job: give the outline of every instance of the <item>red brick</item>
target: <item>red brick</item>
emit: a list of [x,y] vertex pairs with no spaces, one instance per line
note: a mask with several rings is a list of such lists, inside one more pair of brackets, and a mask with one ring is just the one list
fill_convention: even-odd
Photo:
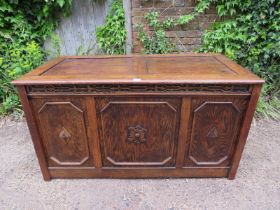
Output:
[[173,31],[167,32],[167,36],[169,37],[173,37],[188,38],[200,38],[202,35],[202,31],[198,30],[188,30],[186,31]]
[[135,24],[133,25],[144,23],[145,20],[143,16],[136,16],[138,17],[133,17],[132,20],[132,24]]
[[171,7],[173,8],[163,9],[159,9],[160,13],[165,16],[177,16],[186,14],[190,14],[194,9],[193,7]]
[[140,8],[141,4],[140,3],[141,0],[131,0],[132,2],[132,6],[131,4],[132,8]]
[[138,34],[137,32],[132,32],[132,41],[133,43],[137,40]]
[[213,23],[207,22],[199,22],[199,29],[201,30],[205,30],[209,28],[211,27],[209,26]]
[[177,44],[176,46],[179,51],[182,52],[189,52],[186,46],[181,44]]
[[131,16],[133,17],[138,16],[143,16],[144,12],[143,9],[137,8],[132,8]]
[[202,31],[198,30],[188,30],[187,32],[186,30],[185,37],[191,37],[189,38],[194,37],[201,37],[203,33]]
[[204,12],[207,14],[216,14],[216,7],[214,6],[209,6],[211,7]]
[[145,8],[150,8],[154,7],[154,0],[150,0],[146,1],[144,0],[140,0],[140,7]]
[[173,0],[155,0],[154,3],[154,7],[157,8],[164,8],[168,7],[173,6]]
[[190,30],[198,30],[199,28],[199,24],[197,20],[195,19],[186,24],[181,26],[181,28],[183,31]]
[[141,53],[143,48],[141,47],[143,46],[135,45],[133,47],[133,53]]
[[215,19],[218,19],[217,15],[210,14],[206,15],[208,14],[204,15],[201,15],[197,17],[196,18],[197,21],[200,22],[213,22],[217,20]]
[[185,2],[186,4],[185,0],[174,0],[174,6],[179,7],[185,6]]
[[199,45],[179,45],[181,44],[177,45],[177,47],[180,51],[185,52],[192,52],[196,51],[199,47]]
[[[178,18],[180,15],[189,14],[193,11],[195,6],[197,2],[196,0],[150,0],[146,1],[142,0],[133,0],[133,6],[137,6],[137,8],[133,7],[132,10],[132,20],[133,42],[135,46],[134,52],[141,52],[141,46],[137,34],[136,24],[144,24],[144,30],[149,34],[153,33],[153,28],[149,27],[144,17],[146,13],[153,10],[160,12],[160,21],[164,21],[167,17]],[[185,25],[181,26],[175,26],[171,28],[166,31],[166,36],[172,40],[176,45],[181,46],[183,51],[192,51],[193,49],[198,47],[201,42],[201,37],[203,33],[203,30],[208,29],[211,24],[216,21],[219,21],[219,18],[216,13],[216,8],[212,6],[204,14],[200,15],[193,20],[189,23]]]
[[185,6],[195,6],[196,4],[196,0],[186,0]]
[[176,37],[185,37],[186,31],[176,31],[175,34]]
[[166,31],[166,36],[172,38],[173,37],[177,37],[176,32],[174,31]]
[[201,44],[201,39],[199,38],[182,38],[181,40],[183,44],[192,45],[197,45]]
[[142,46],[141,42],[139,41],[141,40],[137,40],[133,43],[137,46]]
[[148,8],[133,8],[132,11],[132,17],[137,16],[143,16],[147,13],[153,10],[154,9]]
[[195,51],[201,46],[199,45],[186,45],[187,51],[190,52]]
[[177,37],[179,38],[171,38],[170,40],[177,45],[179,44],[186,45],[199,45],[201,43],[201,39],[199,38],[181,38]]

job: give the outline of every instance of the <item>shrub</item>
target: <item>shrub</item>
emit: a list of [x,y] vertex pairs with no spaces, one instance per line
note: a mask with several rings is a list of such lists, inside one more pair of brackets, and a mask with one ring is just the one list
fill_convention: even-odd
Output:
[[44,60],[45,54],[40,47],[48,36],[50,36],[57,25],[59,19],[57,14],[69,14],[72,0],[44,0],[40,1],[36,0],[25,0],[21,1],[15,0],[2,0],[0,4],[0,115],[8,114],[13,112],[17,113],[21,112],[19,100],[15,89],[10,82],[25,73],[40,65]]
[[29,42],[25,46],[21,46],[16,49],[12,48],[6,53],[5,57],[0,57],[0,73],[1,71],[0,80],[0,94],[2,103],[0,107],[0,114],[11,113],[12,111],[21,112],[20,105],[17,93],[15,87],[11,83],[12,80],[16,79],[23,74],[38,66],[42,64],[44,56],[39,45],[34,41]]
[[[138,24],[137,27],[138,34],[138,38],[143,48],[143,52],[146,54],[164,54],[178,51],[178,49],[174,43],[166,36],[166,31],[175,27],[185,25],[194,19],[199,15],[205,11],[210,5],[211,1],[209,0],[199,0],[198,3],[191,14],[181,15],[176,18],[172,17],[168,17],[162,20],[161,21],[161,16],[163,12],[159,14],[159,11],[154,10],[146,13],[144,17],[146,21],[146,25],[150,27],[146,27],[142,24]],[[152,29],[149,31],[148,29]]]
[[143,25],[141,24],[137,25],[138,37],[138,38],[144,49],[144,53],[147,54],[164,54],[176,51],[175,45],[171,42],[170,43],[170,39],[166,37],[166,34],[165,29],[172,26],[174,24],[174,20],[172,19],[168,19],[162,22],[159,19],[160,14],[156,11],[151,11],[145,15],[145,19],[147,20],[148,24],[153,30],[149,35],[147,31],[146,32]]
[[280,119],[280,103],[279,99],[280,89],[280,1],[272,0],[264,0],[260,1],[254,0],[198,0],[193,12],[189,14],[179,16],[177,19],[168,17],[162,20],[159,13],[155,11],[151,11],[145,15],[149,27],[153,29],[150,33],[142,25],[138,26],[139,39],[144,49],[144,53],[157,53],[162,54],[174,51],[172,48],[175,44],[168,39],[165,32],[172,27],[186,24],[197,16],[205,11],[211,4],[215,4],[218,14],[223,21],[213,24],[212,28],[204,33],[202,43],[202,47],[197,51],[204,52],[212,52],[221,53],[234,60],[238,63],[254,72],[266,81],[262,93],[257,109],[259,115],[266,116],[270,116],[274,118]]
[[107,16],[104,25],[97,28],[96,35],[99,48],[101,51],[101,53],[108,54],[125,54],[126,48],[126,40],[125,19],[125,15],[123,7],[122,0],[115,0],[113,3]]
[[200,50],[202,52],[215,52],[222,53],[249,69],[266,80],[266,81],[259,104],[257,108],[258,113],[265,116],[270,116],[274,118],[280,118],[279,106],[280,108],[280,102],[278,98],[280,91],[280,1],[271,0],[267,1],[261,1],[253,0],[249,1],[233,0],[228,1],[217,1],[217,11],[220,16],[230,15],[234,15],[234,17],[223,22],[214,24],[212,30],[205,33],[203,39],[202,46]]

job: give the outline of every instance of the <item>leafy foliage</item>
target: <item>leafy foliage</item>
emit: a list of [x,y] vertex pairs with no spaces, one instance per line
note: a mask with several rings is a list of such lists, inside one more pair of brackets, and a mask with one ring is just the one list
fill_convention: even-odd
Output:
[[271,116],[274,118],[280,118],[280,112],[279,110],[280,104],[278,97],[280,93],[280,1],[271,0],[267,1],[248,0],[244,2],[240,0],[233,0],[229,1],[216,1],[218,15],[222,16],[235,15],[232,19],[229,19],[224,22],[214,24],[212,30],[208,31],[204,34],[202,46],[200,50],[202,52],[216,52],[225,54],[225,55],[251,70],[258,75],[266,80],[266,84],[263,91],[259,105],[257,110],[265,116]]
[[44,55],[41,50],[39,45],[35,41],[31,41],[24,46],[16,49],[12,49],[5,53],[5,57],[0,57],[0,95],[3,101],[0,107],[0,114],[9,113],[13,111],[21,112],[19,100],[14,86],[10,82],[23,74],[38,66],[42,64]]
[[[202,47],[198,50],[201,52],[213,52],[222,53],[249,69],[266,80],[257,109],[259,115],[268,116],[279,119],[280,117],[280,102],[279,98],[280,90],[280,1],[272,0],[263,1],[251,0],[200,0],[196,6],[193,13],[180,16],[176,19],[168,17],[160,21],[161,14],[155,11],[146,14],[145,18],[152,29],[151,35],[142,25],[138,26],[139,38],[145,53],[167,53],[173,51],[174,44],[166,37],[166,30],[175,26],[187,24],[197,16],[205,11],[212,4],[216,5],[217,14],[225,20],[221,22],[214,23],[211,30],[204,33]],[[159,32],[160,36],[157,35]]]
[[140,42],[144,49],[144,53],[149,54],[164,54],[177,51],[175,44],[171,42],[169,38],[167,38],[166,34],[166,30],[176,26],[185,25],[191,21],[197,16],[202,13],[208,8],[210,4],[210,0],[199,0],[195,8],[193,13],[185,15],[182,15],[176,18],[169,17],[160,21],[161,14],[157,11],[151,11],[147,13],[144,17],[146,20],[148,25],[152,30],[148,32],[147,28],[145,28],[143,24],[138,24],[137,29]]
[[0,52],[2,55],[10,44],[25,44],[31,40],[33,40],[41,44],[53,31],[57,25],[58,21],[57,14],[62,13],[66,15],[70,12],[72,0],[44,0],[40,1],[36,0],[26,0],[22,1],[14,0],[1,0],[0,9]]
[[45,55],[40,46],[41,46],[46,38],[51,35],[58,23],[58,15],[62,14],[66,15],[70,13],[72,0],[25,0],[21,1],[15,0],[0,0],[0,80],[0,115],[6,114],[15,111],[20,113],[20,104],[14,87],[9,83],[14,79],[15,79],[34,68],[35,68],[43,62]]
[[165,54],[170,52],[175,51],[175,47],[166,36],[165,29],[172,25],[174,21],[173,19],[168,19],[162,22],[159,21],[159,12],[154,11],[149,13],[145,14],[145,18],[148,22],[148,25],[154,29],[150,36],[144,29],[144,25],[138,25],[137,27],[138,33],[138,37],[141,43],[144,48],[144,52],[147,54]]
[[125,19],[125,15],[123,7],[122,0],[115,0],[113,3],[107,16],[104,25],[97,28],[96,34],[98,45],[102,53],[109,54],[125,54],[126,46],[125,47],[126,40]]

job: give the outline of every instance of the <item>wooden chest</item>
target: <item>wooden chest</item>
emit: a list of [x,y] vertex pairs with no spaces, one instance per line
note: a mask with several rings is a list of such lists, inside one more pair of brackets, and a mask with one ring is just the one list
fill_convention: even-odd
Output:
[[43,176],[46,181],[52,178],[137,178],[160,177],[227,177],[231,180],[235,177],[241,156],[251,124],[263,80],[220,54],[184,54],[182,55],[146,55],[94,57],[62,57],[52,61],[36,69],[12,83],[17,86]]

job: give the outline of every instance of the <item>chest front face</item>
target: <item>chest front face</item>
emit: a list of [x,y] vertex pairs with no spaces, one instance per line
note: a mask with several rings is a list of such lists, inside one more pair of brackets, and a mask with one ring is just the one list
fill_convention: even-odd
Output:
[[166,57],[141,57],[93,58],[70,58],[62,60],[46,69],[40,69],[28,78],[30,83],[19,89],[22,93],[22,98],[26,97],[25,111],[30,112],[27,118],[29,126],[32,122],[36,126],[30,131],[35,133],[33,140],[36,149],[42,152],[40,165],[46,169],[45,176],[52,177],[117,177],[121,178],[158,177],[234,177],[246,139],[260,88],[260,84],[250,84],[247,80],[257,80],[255,76],[236,67],[234,63],[225,64],[221,58],[202,56],[173,56]]

